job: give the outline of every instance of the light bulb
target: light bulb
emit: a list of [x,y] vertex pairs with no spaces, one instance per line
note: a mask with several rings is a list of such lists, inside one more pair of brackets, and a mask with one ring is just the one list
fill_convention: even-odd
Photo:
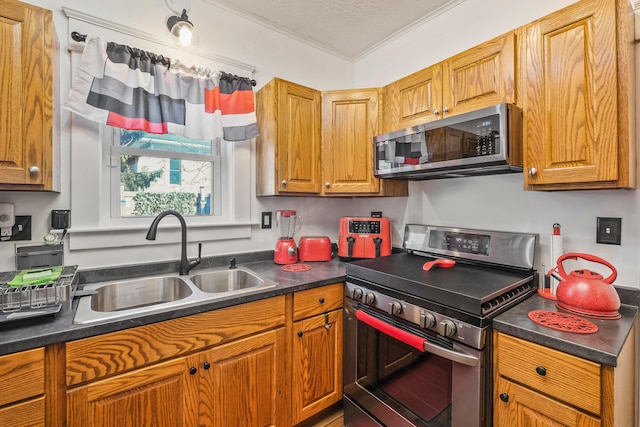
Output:
[[180,43],[184,46],[190,46],[192,39],[192,35],[193,37],[192,31],[188,28],[184,28],[184,27],[180,29],[179,34],[179,39]]

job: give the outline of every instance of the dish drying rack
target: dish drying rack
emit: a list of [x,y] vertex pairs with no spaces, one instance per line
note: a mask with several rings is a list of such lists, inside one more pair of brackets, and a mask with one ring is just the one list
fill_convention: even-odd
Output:
[[7,283],[15,276],[0,277],[0,322],[4,322],[65,312],[70,311],[72,301],[77,285],[75,278],[77,266],[64,266],[58,279],[43,283],[17,286],[11,286]]

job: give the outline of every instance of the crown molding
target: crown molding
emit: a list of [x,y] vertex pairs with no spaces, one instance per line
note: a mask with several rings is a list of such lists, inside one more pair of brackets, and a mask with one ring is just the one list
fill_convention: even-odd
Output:
[[[159,37],[149,33],[92,15],[71,8],[63,7],[62,9],[67,18],[76,20],[130,36],[173,48],[176,47],[169,38]],[[227,57],[199,48],[188,52],[211,60],[247,71],[253,74],[256,70],[256,66]],[[69,35],[69,48],[76,51],[83,43],[73,41]]]

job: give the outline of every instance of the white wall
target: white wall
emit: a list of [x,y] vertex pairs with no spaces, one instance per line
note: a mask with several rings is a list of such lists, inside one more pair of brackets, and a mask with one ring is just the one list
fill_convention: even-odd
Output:
[[[227,12],[201,0],[193,0],[189,16],[200,35],[200,50],[254,65],[257,70],[252,77],[257,80],[256,90],[276,76],[321,90],[353,87],[353,63],[329,54]],[[165,20],[172,14],[163,0],[111,0],[107,2],[98,0],[27,0],[27,2],[53,10],[57,33],[60,43],[60,82],[63,99],[68,93],[72,77],[69,47],[71,29],[62,8],[68,8],[147,33],[153,37],[170,39]],[[32,215],[32,241],[20,241],[15,243],[20,246],[40,243],[42,237],[49,229],[51,209],[70,209],[74,184],[71,180],[71,116],[66,110],[62,110],[61,124],[62,130],[61,153],[62,193],[0,192],[0,201],[14,203],[17,215]],[[350,213],[351,199],[281,198],[258,198],[251,196],[251,221],[259,225],[260,212],[281,209],[297,209],[302,218],[302,228],[298,235],[328,235],[335,241],[337,237],[337,222],[339,217]],[[179,244],[167,245],[141,246],[127,250],[114,249],[70,251],[65,246],[65,263],[85,268],[158,261],[180,258]],[[205,256],[273,249],[276,238],[275,230],[262,230],[253,225],[251,238],[203,243],[203,252]],[[189,62],[197,63],[197,51],[192,54],[177,54],[175,50],[162,46],[155,46],[147,40],[140,40],[135,44],[113,31],[81,23],[88,34],[105,33],[114,35],[112,41],[128,44]],[[0,242],[0,271],[15,270],[15,250],[14,242]],[[189,256],[196,255],[197,230],[189,230]],[[255,157],[253,163],[247,166],[246,174],[255,180]],[[74,224],[74,217],[79,218],[83,212],[71,211],[71,230]],[[220,66],[221,70],[237,72],[233,67]],[[144,231],[140,231],[140,239],[144,240]]]
[[[636,288],[640,286],[640,194],[634,190],[616,190],[557,192],[540,192],[524,191],[522,174],[514,175],[427,181],[410,183],[410,197],[401,222],[396,223],[396,235],[400,234],[397,226],[409,222],[540,233],[541,237],[541,259],[549,269],[548,252],[548,240],[554,223],[561,223],[565,251],[593,254],[611,262],[618,270],[617,285]],[[455,8],[389,43],[358,61],[355,68],[355,84],[362,87],[382,86],[538,18],[574,2],[573,0],[543,0],[519,2],[504,0],[467,0]],[[596,217],[622,217],[622,245],[596,244]],[[367,200],[357,202],[357,208],[366,211],[377,203]],[[608,276],[609,269],[590,264],[585,266]],[[576,266],[568,263],[567,269]]]
[[[591,253],[606,259],[618,268],[619,276],[616,284],[640,288],[640,226],[638,218],[640,201],[637,191],[539,192],[523,192],[522,174],[410,183],[410,198],[328,199],[272,197],[259,199],[252,196],[251,219],[257,224],[262,210],[298,209],[304,223],[300,235],[327,235],[336,240],[338,218],[343,215],[368,215],[370,211],[381,211],[393,221],[395,245],[401,243],[404,222],[413,222],[532,232],[547,236],[554,222],[561,223],[567,251]],[[573,0],[541,0],[521,2],[505,0],[467,0],[446,13],[401,36],[354,63],[350,63],[233,15],[201,0],[193,0],[190,17],[200,32],[200,46],[205,50],[255,65],[258,88],[275,76],[322,90],[381,86],[569,4]],[[62,51],[61,87],[63,95],[68,92],[71,76],[69,61],[67,20],[61,10],[63,6],[139,29],[159,37],[167,36],[165,22],[170,13],[163,0],[111,1],[87,0],[28,0],[32,3],[53,9]],[[50,209],[69,209],[72,195],[69,115],[63,110],[62,169],[63,189],[61,194],[5,192],[0,195],[0,201],[15,203],[17,215],[32,215],[34,242],[48,230]],[[65,261],[84,268],[179,258],[179,245],[165,245],[149,249],[73,251],[65,253]],[[204,244],[203,255],[214,255],[274,248],[275,236],[274,230],[261,230],[255,225],[250,238]],[[623,217],[623,237],[621,246],[595,244],[595,225],[597,216]],[[12,270],[14,266],[13,243],[1,242],[0,247],[0,271]],[[549,249],[546,239],[541,239],[543,258]],[[254,163],[248,172],[255,179]],[[193,243],[188,253],[195,254]]]

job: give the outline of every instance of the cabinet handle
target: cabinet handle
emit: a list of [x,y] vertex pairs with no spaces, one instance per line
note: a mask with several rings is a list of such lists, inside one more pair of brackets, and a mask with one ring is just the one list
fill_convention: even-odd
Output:
[[542,375],[540,376],[545,376],[546,374],[546,368],[543,366],[539,366],[535,368],[537,369],[536,370],[537,374]]
[[506,393],[501,393],[499,396],[500,400],[504,402],[508,402],[509,400],[509,395]]
[[449,112],[449,108],[447,107],[443,107],[443,113],[447,113]]
[[203,367],[206,370],[210,369],[211,366],[209,362],[204,362]]
[[197,373],[197,369],[196,367],[192,367],[189,369],[189,373],[192,375],[195,375]]
[[330,188],[330,182],[326,182],[325,185],[326,188]]
[[40,173],[40,168],[36,166],[30,166],[28,170],[30,174],[31,174],[35,175]]
[[529,175],[534,176],[537,174],[537,169],[534,167],[533,167],[529,169],[529,172],[528,170]]
[[287,182],[286,180],[282,180],[281,185],[282,183],[282,186],[286,187],[287,183]]
[[319,298],[319,302],[320,304],[324,304],[325,300],[324,298]]
[[298,337],[302,337],[303,336],[303,332],[302,331],[298,331],[297,333]]
[[329,314],[325,314],[325,324],[324,326],[328,331],[332,326],[329,320]]
[[437,116],[438,116],[440,112],[439,111],[438,109],[434,109],[433,112],[434,115]]

